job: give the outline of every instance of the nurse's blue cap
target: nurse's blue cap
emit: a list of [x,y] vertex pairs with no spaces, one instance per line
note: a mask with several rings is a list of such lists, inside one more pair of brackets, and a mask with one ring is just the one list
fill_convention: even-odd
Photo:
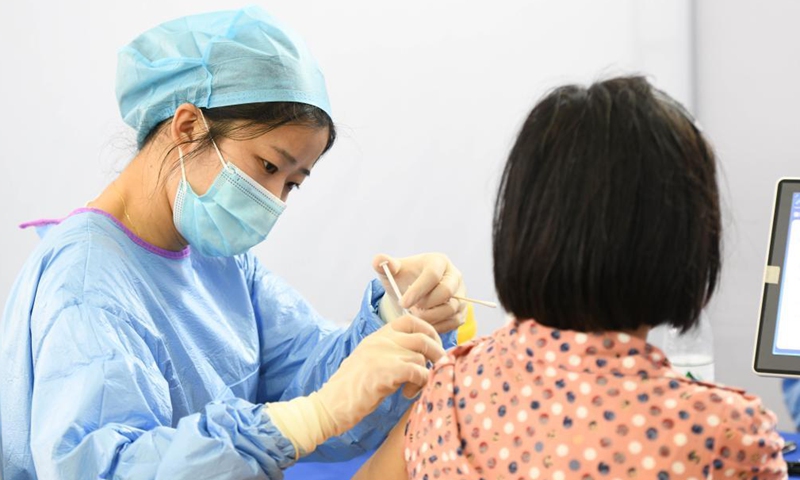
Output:
[[157,125],[172,116],[179,105],[188,102],[198,107],[211,108],[261,102],[297,102],[316,106],[331,116],[331,110],[323,75],[301,38],[260,8],[252,6],[240,10],[215,12],[184,17],[164,23],[142,34],[119,51],[116,87],[116,95],[123,120],[137,131],[137,143],[141,149],[145,136]]

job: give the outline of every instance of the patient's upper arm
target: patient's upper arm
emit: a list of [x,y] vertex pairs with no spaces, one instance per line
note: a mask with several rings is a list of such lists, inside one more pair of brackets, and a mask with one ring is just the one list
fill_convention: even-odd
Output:
[[[427,468],[426,463],[433,454],[435,460],[437,454],[447,454],[452,460],[440,471],[445,479],[451,472],[459,474],[470,469],[462,455],[459,426],[455,413],[457,387],[454,387],[456,354],[467,350],[457,348],[441,359],[434,367],[427,383],[416,402],[412,405],[390,433],[386,441],[353,478],[357,480],[373,479],[390,480],[424,477],[419,468]],[[428,423],[448,429],[447,433],[440,439],[426,437]]]
[[414,406],[413,404],[392,430],[383,444],[376,452],[361,468],[353,478],[353,480],[365,480],[369,479],[392,480],[404,480],[408,478],[406,472],[406,464],[403,453],[405,430],[409,415]]

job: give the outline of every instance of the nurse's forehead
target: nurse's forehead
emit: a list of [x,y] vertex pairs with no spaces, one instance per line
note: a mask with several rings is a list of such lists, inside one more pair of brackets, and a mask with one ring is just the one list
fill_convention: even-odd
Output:
[[[270,144],[270,147],[281,156],[284,160],[290,164],[295,167],[300,164],[300,163],[294,155],[282,147],[274,144]],[[303,167],[298,170],[306,176],[310,176],[312,174],[308,168]]]
[[248,139],[243,141],[247,148],[267,160],[272,159],[281,160],[290,165],[303,167],[305,173],[310,174],[310,169],[314,167],[324,151],[328,141],[328,127],[319,127],[291,124],[293,125],[285,125],[269,131],[257,137]]

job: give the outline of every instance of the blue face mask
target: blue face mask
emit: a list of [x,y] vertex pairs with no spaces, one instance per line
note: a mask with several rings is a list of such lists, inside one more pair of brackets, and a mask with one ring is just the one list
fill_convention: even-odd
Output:
[[233,164],[225,161],[213,138],[212,142],[222,165],[222,169],[206,193],[200,196],[193,191],[187,180],[182,150],[179,148],[180,161],[182,176],[175,199],[173,211],[173,220],[177,229],[194,249],[207,256],[234,256],[245,252],[265,239],[285,207],[285,203],[248,176]]

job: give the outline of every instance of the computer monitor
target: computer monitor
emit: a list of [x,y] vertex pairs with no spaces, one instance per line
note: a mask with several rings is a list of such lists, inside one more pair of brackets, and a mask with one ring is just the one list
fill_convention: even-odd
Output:
[[770,238],[766,263],[753,366],[755,373],[763,375],[792,376],[800,376],[800,179],[781,179],[777,185],[770,232]]

